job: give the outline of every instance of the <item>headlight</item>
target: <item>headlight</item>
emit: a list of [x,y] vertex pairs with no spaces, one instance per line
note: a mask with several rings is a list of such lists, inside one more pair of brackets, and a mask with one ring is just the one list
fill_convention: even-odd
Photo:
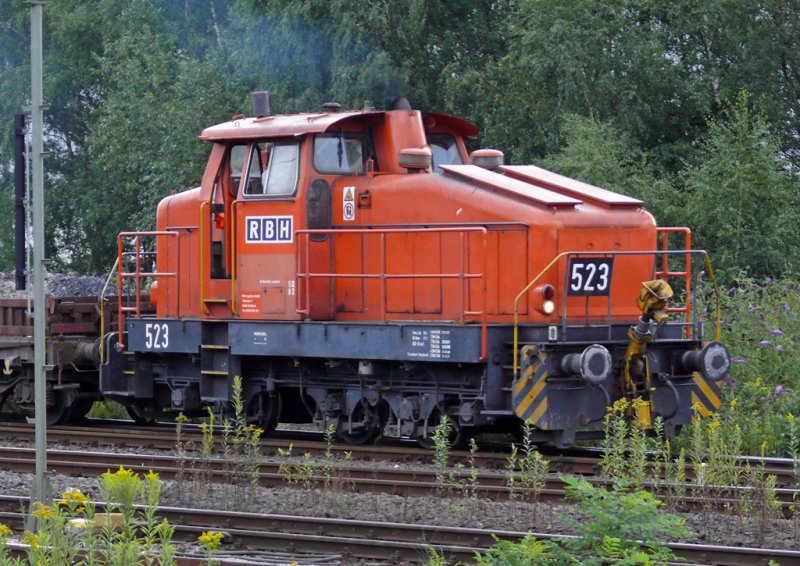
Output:
[[551,284],[546,284],[536,288],[534,291],[534,304],[538,303],[537,309],[545,315],[552,315],[555,311],[555,304],[554,300],[555,294],[555,289]]

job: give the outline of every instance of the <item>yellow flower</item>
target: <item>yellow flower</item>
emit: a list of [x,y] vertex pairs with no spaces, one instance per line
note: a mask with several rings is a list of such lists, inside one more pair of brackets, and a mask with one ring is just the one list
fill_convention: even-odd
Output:
[[755,387],[759,387],[761,386],[763,381],[762,377],[758,377],[754,383]]
[[131,470],[126,469],[121,465],[120,464],[120,468],[113,474],[119,478],[129,478],[134,477],[137,475]]
[[159,479],[159,474],[154,472],[150,469],[147,474],[143,477],[149,482],[157,482]]
[[61,494],[61,498],[64,499],[64,503],[74,502],[83,505],[87,500],[87,496],[80,491],[79,489],[75,488],[70,488]]
[[25,531],[22,538],[22,543],[27,544],[33,547],[35,547],[39,545],[40,540],[38,535],[30,531]]
[[224,535],[220,532],[208,531],[209,532],[204,532],[198,537],[198,541],[200,545],[204,547],[208,551],[212,551],[218,548],[221,544]]
[[6,525],[2,523],[0,523],[0,538],[6,538],[10,537],[13,533],[13,531]]
[[44,521],[52,519],[55,517],[55,511],[52,507],[43,505],[41,502],[38,501],[34,503],[36,508],[31,514],[31,515]]
[[76,488],[70,488],[64,492],[62,492],[61,497],[63,500],[58,504],[68,507],[74,512],[80,513],[84,511],[84,507],[88,499],[86,495]]
[[175,418],[175,422],[181,424],[189,422],[189,418],[185,416],[186,415],[182,412]]
[[734,398],[731,402],[730,405],[730,410],[733,411],[735,410],[738,400]]

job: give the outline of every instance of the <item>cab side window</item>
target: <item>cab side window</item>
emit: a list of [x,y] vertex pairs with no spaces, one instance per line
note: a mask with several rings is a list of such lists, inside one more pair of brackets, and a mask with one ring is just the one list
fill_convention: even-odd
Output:
[[299,143],[295,141],[256,142],[251,148],[247,180],[244,191],[246,196],[290,196],[295,193],[298,177],[299,153]]
[[230,155],[229,159],[230,167],[230,171],[232,182],[229,189],[231,192],[231,196],[235,197],[238,192],[244,167],[247,157],[247,146],[243,145],[235,145],[230,148]]
[[314,168],[321,173],[357,175],[364,174],[366,161],[369,157],[371,152],[367,137],[356,134],[340,133],[338,134],[321,134],[316,136],[314,142]]

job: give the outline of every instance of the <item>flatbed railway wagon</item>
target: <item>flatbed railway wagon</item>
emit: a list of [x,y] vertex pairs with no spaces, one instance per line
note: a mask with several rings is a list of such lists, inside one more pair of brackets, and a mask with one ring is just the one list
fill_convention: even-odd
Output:
[[[45,330],[46,338],[45,371],[47,379],[47,422],[52,425],[80,419],[86,415],[95,401],[99,400],[99,338],[104,328],[110,328],[115,324],[118,311],[115,297],[107,298],[105,312],[100,307],[97,296],[85,296],[71,297],[48,295],[45,302]],[[30,315],[32,305],[26,298],[0,298],[0,356],[4,364],[0,376],[0,405],[24,415],[34,415],[34,352],[33,321]],[[105,324],[101,321],[105,315]]]

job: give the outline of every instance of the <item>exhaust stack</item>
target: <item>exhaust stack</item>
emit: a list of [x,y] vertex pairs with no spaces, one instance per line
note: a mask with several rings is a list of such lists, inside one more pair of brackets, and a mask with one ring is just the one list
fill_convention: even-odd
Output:
[[269,116],[271,115],[268,91],[256,91],[251,93],[252,106],[253,110],[253,116],[259,118]]

